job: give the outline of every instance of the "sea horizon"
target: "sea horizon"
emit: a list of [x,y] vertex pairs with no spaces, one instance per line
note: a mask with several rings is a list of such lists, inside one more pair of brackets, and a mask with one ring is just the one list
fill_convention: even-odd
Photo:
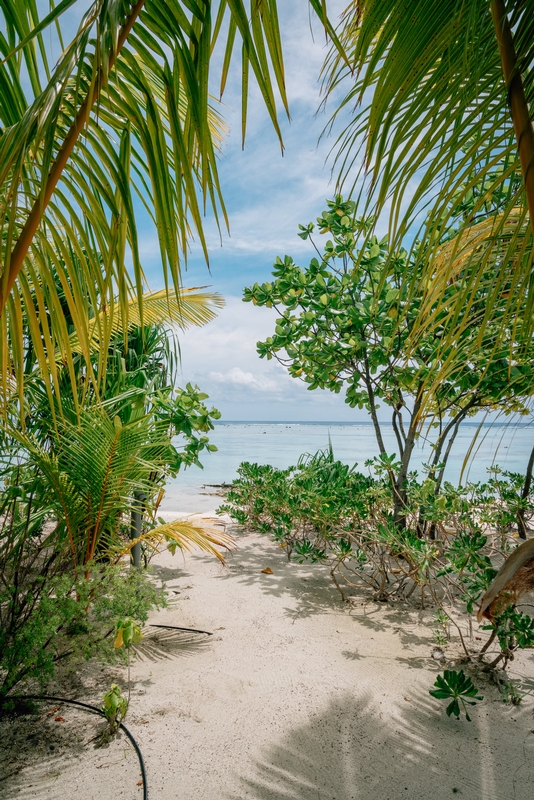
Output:
[[[363,425],[374,426],[373,420],[357,420],[351,421],[328,420],[324,421],[320,420],[238,420],[220,419],[214,421],[215,426],[235,424],[244,425],[306,425],[334,425],[338,426],[353,425]],[[519,427],[534,427],[534,419],[528,422],[521,422],[509,420],[501,422],[495,421],[486,422],[468,421],[462,422],[462,427],[472,426],[473,427],[504,427],[508,426]],[[391,426],[391,420],[379,420],[380,425]]]
[[[236,477],[239,464],[245,461],[283,468],[296,465],[300,457],[332,446],[335,458],[352,466],[356,464],[359,472],[370,472],[364,463],[379,454],[372,420],[341,421],[275,420],[217,420],[213,431],[208,434],[211,442],[219,449],[215,453],[201,452],[200,459],[204,469],[190,467],[168,482],[161,510],[166,513],[204,513],[212,510],[223,501],[208,488],[231,483]],[[483,482],[489,477],[488,470],[497,465],[504,471],[524,473],[534,441],[534,429],[533,424],[508,420],[490,423],[470,421],[463,424],[452,449],[444,478],[452,483]],[[425,465],[431,458],[433,429],[424,428],[415,447],[410,469],[423,477]],[[398,448],[391,422],[380,422],[383,438],[388,454],[398,454]],[[527,436],[524,429],[531,429]]]

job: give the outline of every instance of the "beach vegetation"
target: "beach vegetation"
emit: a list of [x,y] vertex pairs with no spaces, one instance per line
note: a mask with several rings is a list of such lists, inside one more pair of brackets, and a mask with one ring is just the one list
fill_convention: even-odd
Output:
[[[441,295],[427,312],[441,317],[441,325],[419,338],[416,348],[409,343],[424,302],[424,283],[421,261],[401,248],[393,253],[386,238],[365,237],[370,221],[356,217],[356,204],[339,196],[327,202],[327,208],[316,221],[319,234],[329,236],[321,251],[313,238],[315,224],[300,225],[300,238],[311,241],[317,254],[306,267],[301,267],[289,256],[275,259],[273,280],[244,289],[244,301],[276,309],[278,317],[273,334],[257,345],[260,358],[275,358],[286,367],[290,375],[305,382],[309,390],[326,389],[336,393],[344,392],[347,405],[369,411],[380,455],[377,466],[388,475],[394,491],[393,516],[398,527],[404,526],[411,457],[425,424],[434,441],[427,471],[436,495],[440,492],[450,451],[463,421],[483,410],[529,413],[525,401],[534,389],[531,366],[534,348],[516,347],[511,330],[507,339],[501,333],[505,308],[496,309],[491,325],[486,326],[486,338],[481,342],[477,320],[487,301],[485,287],[476,292],[466,313],[462,333],[446,351],[442,346],[442,335],[449,322],[444,311],[440,311]],[[386,451],[378,411],[381,404],[388,405],[399,451],[393,455]],[[457,366],[445,380],[437,380],[444,360]],[[435,535],[433,522],[422,516],[421,535]],[[452,295],[458,290],[452,280],[444,291]],[[474,339],[480,344],[473,355]]]
[[466,676],[463,671],[445,670],[443,675],[438,675],[434,685],[436,688],[428,691],[432,696],[438,699],[452,700],[446,708],[447,717],[453,715],[459,720],[462,709],[467,721],[471,721],[467,707],[469,705],[476,705],[476,703],[483,700],[483,697],[478,694],[478,690],[473,683],[470,677]]
[[[364,0],[348,4],[339,30],[344,56],[332,50],[324,69],[325,90],[337,107],[330,122],[337,131],[335,168],[339,185],[357,201],[359,214],[375,218],[367,236],[375,236],[377,225],[387,225],[390,256],[393,260],[404,245],[422,274],[407,296],[417,301],[422,289],[423,301],[409,340],[413,349],[433,331],[440,340],[438,380],[446,380],[457,365],[441,355],[453,347],[473,320],[466,313],[483,289],[486,301],[475,317],[479,338],[466,342],[476,354],[492,326],[496,315],[502,315],[502,327],[494,330],[497,351],[501,334],[505,340],[512,328],[516,340],[529,348],[532,334],[534,199],[534,135],[533,120],[534,84],[531,67],[534,57],[534,2],[438,0],[418,0],[410,4],[410,14],[401,0]],[[441,233],[457,226],[457,234],[451,246],[444,249]],[[466,211],[461,220],[456,217],[459,205]],[[444,313],[448,324],[441,325]]]
[[[223,95],[232,61],[238,50],[242,68],[242,135],[245,139],[249,84],[256,80],[275,133],[283,147],[277,106],[289,114],[276,2],[169,3],[165,0],[69,0],[53,4],[4,0],[0,10],[0,72],[2,87],[0,106],[0,277],[0,355],[4,396],[27,377],[20,364],[11,365],[26,347],[21,321],[27,314],[28,330],[41,363],[48,362],[54,382],[56,356],[72,368],[73,353],[69,345],[70,334],[63,322],[65,309],[70,314],[86,364],[90,363],[91,320],[101,311],[109,330],[119,309],[125,331],[133,307],[144,326],[146,281],[138,227],[140,215],[147,212],[153,223],[161,261],[161,281],[166,299],[180,298],[181,270],[194,231],[207,262],[208,252],[202,221],[203,209],[211,206],[217,227],[228,224],[218,173],[218,156],[227,131],[217,99],[210,94],[215,76],[219,96]],[[339,43],[321,0],[310,0],[310,10],[317,15],[332,41]],[[93,302],[86,304],[87,290]]]
[[[404,509],[405,525],[399,528],[393,516],[394,490],[386,470],[378,474],[371,459],[368,475],[336,460],[331,449],[302,457],[297,465],[284,470],[270,466],[244,463],[239,466],[238,475],[219,511],[228,513],[237,523],[272,536],[293,562],[324,564],[343,600],[358,603],[360,598],[383,602],[397,602],[434,607],[440,646],[448,644],[450,627],[459,637],[464,659],[490,668],[507,666],[517,649],[534,645],[534,621],[521,604],[525,592],[532,590],[532,579],[516,570],[496,581],[512,556],[528,570],[530,539],[519,548],[511,526],[503,526],[503,519],[514,520],[523,483],[522,476],[490,469],[487,481],[456,487],[445,480],[436,493],[436,479],[427,476],[420,481],[414,472],[409,475]],[[467,620],[478,611],[484,643],[477,649]],[[420,536],[421,516],[434,524],[434,538]],[[534,495],[530,494],[524,511],[529,520],[534,513]],[[514,575],[520,576],[518,585],[510,582]],[[523,557],[520,548],[529,550]]]
[[[145,328],[131,325],[127,335],[121,329],[115,333],[105,351],[98,341],[91,350],[93,371],[101,370],[100,393],[86,377],[84,362],[75,360],[76,381],[70,380],[59,367],[61,398],[48,391],[28,339],[25,362],[29,365],[22,398],[16,394],[7,408],[1,429],[0,496],[0,695],[9,695],[24,681],[37,680],[43,684],[53,676],[56,664],[65,659],[97,657],[112,661],[126,657],[110,637],[118,620],[130,619],[139,625],[145,623],[150,609],[165,605],[165,594],[146,571],[128,569],[131,550],[138,545],[146,563],[161,547],[184,550],[199,548],[217,557],[232,541],[221,531],[203,529],[186,520],[165,521],[157,516],[167,478],[191,466],[200,466],[203,454],[215,449],[208,437],[220,412],[206,405],[207,395],[190,383],[184,388],[175,387],[175,341],[161,322]],[[206,298],[192,292],[190,320],[202,321],[204,306],[208,317],[213,313]],[[134,532],[129,521],[135,511],[143,516],[141,529]],[[156,309],[152,312],[160,320],[163,311]]]
[[120,688],[117,684],[113,683],[108,691],[104,694],[102,706],[102,710],[109,725],[109,733],[113,734],[117,731],[127,712],[129,703],[127,699],[122,694]]

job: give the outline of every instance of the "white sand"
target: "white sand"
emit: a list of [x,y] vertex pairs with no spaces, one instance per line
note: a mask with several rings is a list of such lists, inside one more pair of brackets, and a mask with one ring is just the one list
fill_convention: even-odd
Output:
[[[285,554],[265,537],[239,534],[239,550],[228,558],[226,567],[205,556],[172,557],[167,552],[155,560],[154,569],[177,594],[174,606],[159,613],[150,621],[214,631],[213,637],[192,637],[164,658],[137,660],[132,669],[132,698],[127,724],[141,746],[147,766],[151,800],[375,800],[442,800],[456,796],[471,800],[531,800],[534,777],[533,702],[528,696],[518,708],[502,704],[496,687],[478,682],[486,700],[472,709],[472,723],[446,718],[443,704],[428,695],[439,669],[431,657],[431,614],[379,603],[351,606],[342,604],[324,566],[288,564]],[[75,799],[142,796],[134,763],[127,775],[101,769],[96,779],[84,780],[82,771],[76,782]],[[520,654],[509,672],[534,677],[532,651]],[[72,780],[55,784],[55,794],[43,790],[34,797],[72,797]],[[25,790],[9,797],[33,796]],[[270,566],[273,575],[260,572]]]

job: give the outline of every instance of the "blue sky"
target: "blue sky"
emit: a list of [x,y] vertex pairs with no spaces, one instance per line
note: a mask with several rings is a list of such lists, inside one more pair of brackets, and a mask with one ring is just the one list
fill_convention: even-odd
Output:
[[[284,157],[258,92],[252,86],[245,150],[241,149],[240,87],[239,58],[234,61],[234,70],[225,93],[222,111],[230,131],[220,163],[220,179],[230,219],[230,235],[223,235],[222,247],[214,221],[207,217],[206,230],[210,253],[210,277],[198,246],[193,242],[188,272],[184,274],[184,285],[202,285],[208,283],[225,297],[227,306],[213,323],[180,336],[182,355],[182,380],[198,383],[226,419],[297,420],[353,420],[366,418],[366,413],[351,409],[343,403],[343,397],[320,391],[309,392],[304,384],[289,377],[280,364],[259,360],[254,343],[272,333],[274,316],[272,311],[241,302],[242,287],[269,279],[271,267],[277,255],[291,254],[296,261],[307,262],[312,256],[311,246],[297,237],[298,224],[314,220],[325,206],[324,200],[334,194],[334,181],[331,176],[332,159],[326,160],[335,140],[325,137],[318,146],[319,137],[328,120],[328,113],[316,114],[321,98],[318,77],[326,51],[324,34],[317,19],[313,21],[314,38],[311,33],[307,0],[279,1],[280,19],[283,36],[288,94],[292,119],[290,123],[281,116],[285,150]],[[147,228],[141,242],[143,260],[151,288],[161,287],[159,251],[155,231]],[[333,19],[337,19],[345,5],[344,0],[329,0],[328,7]]]

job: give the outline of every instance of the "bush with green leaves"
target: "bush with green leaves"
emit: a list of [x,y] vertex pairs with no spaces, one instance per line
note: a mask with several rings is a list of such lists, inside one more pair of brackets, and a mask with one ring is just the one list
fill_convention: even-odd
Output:
[[[36,678],[44,683],[53,673],[55,662],[68,656],[119,658],[107,636],[118,618],[129,616],[142,623],[151,608],[164,604],[164,594],[153,586],[147,574],[125,572],[125,559],[132,546],[128,522],[139,492],[143,492],[145,514],[155,517],[165,478],[198,461],[201,450],[211,447],[205,435],[218,413],[204,406],[205,395],[189,384],[185,390],[154,392],[147,414],[146,395],[138,388],[99,404],[86,407],[69,416],[36,420],[36,408],[27,417],[28,427],[24,430],[10,429],[4,420],[0,492],[0,696],[9,694],[21,681]],[[169,545],[188,548],[195,544],[215,554],[223,539],[182,520],[160,524],[154,519],[142,530],[141,542],[152,548]],[[186,447],[180,448],[176,435],[183,433]]]
[[[496,575],[498,568],[517,542],[503,527],[495,527],[495,520],[507,515],[513,519],[522,483],[516,475],[492,469],[488,482],[455,487],[445,480],[436,494],[436,478],[427,477],[420,481],[415,473],[409,474],[404,509],[405,525],[400,529],[394,518],[393,487],[386,473],[393,460],[384,465],[384,457],[369,461],[373,471],[366,475],[336,460],[331,449],[301,458],[296,466],[284,470],[265,465],[243,463],[220,511],[228,513],[236,522],[272,536],[286,551],[290,560],[325,564],[342,597],[369,591],[374,599],[427,602],[435,603],[449,619],[448,609],[462,605],[470,615]],[[495,641],[501,647],[496,662],[509,660],[516,648],[531,646],[534,622],[529,617],[509,608],[505,621],[496,621],[490,644]],[[435,526],[435,538],[425,536],[421,526],[422,515]],[[527,513],[534,511],[534,497],[528,496]]]
[[158,587],[146,571],[126,570],[120,565],[88,564],[81,573],[73,572],[68,565],[52,557],[45,541],[42,545],[35,541],[12,559],[2,558],[2,575],[10,581],[0,587],[0,703],[23,681],[36,680],[42,687],[54,676],[56,664],[67,658],[74,660],[96,657],[110,663],[126,663],[126,654],[114,647],[113,633],[117,619],[130,615],[140,625],[145,624],[150,610],[167,605],[164,589]]
[[[434,318],[432,332],[412,339],[413,328],[419,324],[426,284],[421,281],[423,265],[420,257],[402,250],[392,251],[387,240],[368,236],[370,221],[356,217],[356,204],[337,195],[317,219],[317,224],[300,225],[300,238],[311,241],[316,253],[307,266],[300,266],[289,256],[275,258],[271,280],[244,289],[243,300],[277,310],[278,316],[273,334],[257,344],[259,356],[268,359],[276,358],[294,378],[304,381],[310,390],[325,389],[337,393],[344,391],[347,405],[367,410],[373,423],[378,448],[394,490],[393,512],[396,524],[402,528],[412,453],[423,426],[429,424],[435,429],[428,475],[435,479],[435,493],[440,489],[451,447],[464,420],[484,408],[527,413],[523,400],[533,392],[532,374],[533,342],[519,354],[511,341],[501,335],[497,351],[493,345],[504,308],[496,308],[483,341],[478,342],[478,320],[485,307],[486,297],[482,288],[474,294],[453,349],[442,350],[439,333],[447,327],[446,302],[457,290],[454,280],[444,288],[445,295],[426,307],[425,314]],[[398,447],[394,466],[389,464],[378,412],[380,402],[388,406]],[[320,234],[329,236],[322,250],[313,239],[316,228]],[[439,379],[445,362],[448,366],[446,380]]]

